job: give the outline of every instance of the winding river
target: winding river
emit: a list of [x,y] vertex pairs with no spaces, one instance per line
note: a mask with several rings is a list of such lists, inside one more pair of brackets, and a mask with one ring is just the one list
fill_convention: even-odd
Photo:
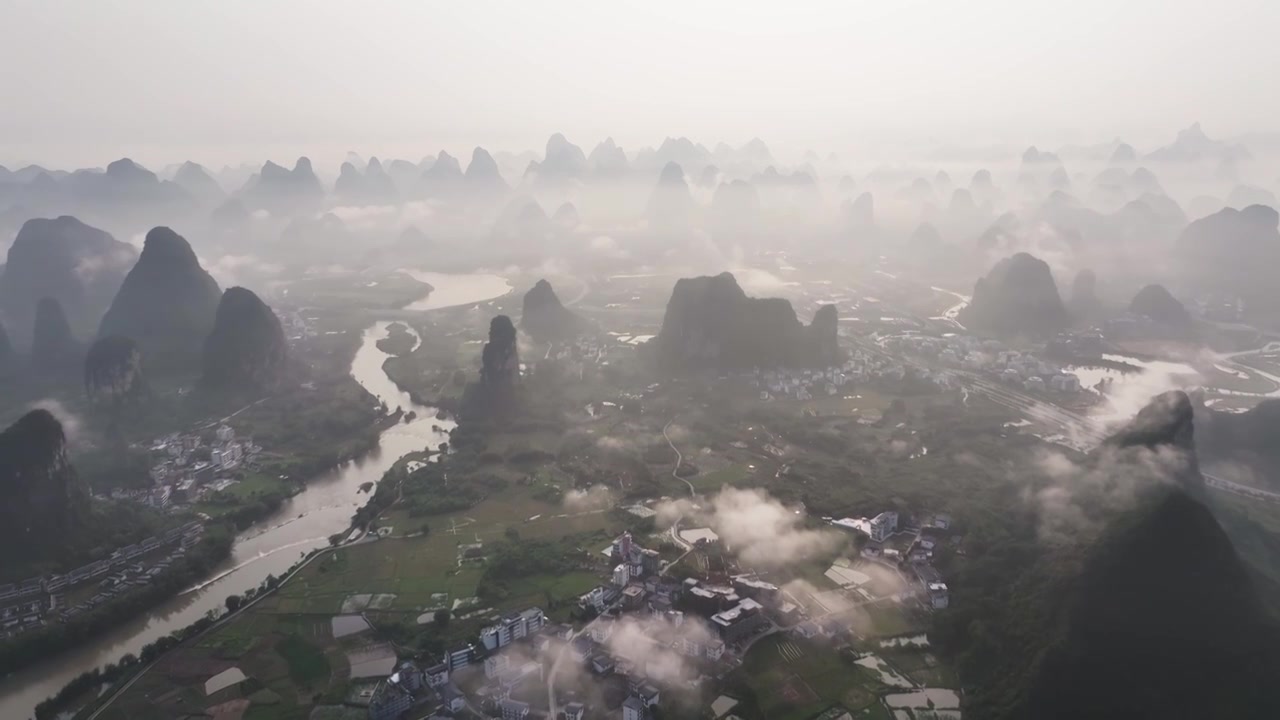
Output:
[[[417,412],[414,420],[392,425],[381,433],[378,447],[366,455],[343,464],[311,480],[302,492],[286,501],[277,513],[243,532],[236,540],[230,556],[210,578],[133,620],[121,624],[88,643],[0,679],[0,718],[31,718],[35,707],[81,673],[114,661],[129,653],[137,654],[144,645],[192,623],[211,610],[222,609],[225,597],[256,587],[270,574],[280,575],[312,549],[327,546],[329,535],[346,530],[354,513],[369,497],[357,491],[363,482],[377,482],[394,463],[408,453],[438,446],[453,426],[452,421],[435,419],[436,409],[416,404],[390,380],[381,368],[387,356],[375,343],[387,335],[388,321],[379,321],[365,329],[351,368],[352,377],[388,407]],[[489,300],[512,290],[506,280],[494,275],[455,275],[420,273],[433,287],[432,294],[405,309],[425,311]]]

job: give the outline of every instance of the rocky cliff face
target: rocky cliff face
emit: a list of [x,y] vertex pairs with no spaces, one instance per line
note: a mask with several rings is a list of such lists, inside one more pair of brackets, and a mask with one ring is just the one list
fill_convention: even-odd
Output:
[[11,544],[49,541],[77,527],[88,513],[88,494],[69,461],[64,431],[57,419],[48,410],[38,409],[28,413],[0,434],[0,523],[0,542]]
[[835,305],[823,305],[815,312],[812,322],[806,330],[809,336],[808,343],[813,348],[815,364],[819,366],[832,366],[842,361],[843,357],[838,345],[838,312]]
[[482,351],[479,381],[467,386],[461,402],[461,410],[464,417],[493,419],[507,415],[516,407],[519,398],[520,365],[516,329],[509,316],[499,315],[491,320],[487,342]]
[[[1195,454],[1192,404],[1183,392],[1160,395],[1106,446],[1117,452],[1138,451],[1140,455],[1109,457],[1113,473],[1157,462],[1172,468],[1173,482],[1139,490],[1136,506],[1116,519],[1094,546],[1079,575],[1069,586],[1061,638],[1044,656],[1031,686],[1029,718],[1229,717],[1267,718],[1280,714],[1280,688],[1268,680],[1280,670],[1280,632],[1261,601],[1250,573],[1205,503]],[[1184,460],[1169,463],[1170,455]]]
[[525,294],[522,305],[521,328],[537,342],[561,342],[574,338],[587,327],[583,319],[562,305],[550,283],[542,278]]
[[86,354],[84,365],[84,382],[87,397],[92,404],[98,407],[116,408],[136,401],[145,396],[147,387],[143,369],[142,354],[136,343],[130,338],[114,335],[101,338],[93,343]]
[[31,361],[36,370],[44,372],[64,370],[76,362],[78,351],[77,344],[71,332],[70,326],[60,303],[55,298],[43,298],[37,306],[32,341]]
[[37,303],[45,297],[54,298],[60,303],[75,336],[91,336],[138,255],[132,245],[117,241],[109,234],[69,216],[62,216],[54,219],[31,219],[23,225],[9,250],[7,260],[0,278],[0,314],[4,315],[16,341],[24,344],[31,336]]
[[731,273],[682,279],[677,282],[667,306],[660,332],[650,344],[660,367],[676,370],[705,368],[718,369],[761,367],[813,367],[825,365],[837,351],[835,307],[819,309],[812,326],[804,327],[787,300],[778,298],[749,298],[741,289]]
[[231,287],[223,294],[217,308],[214,326],[204,344],[203,380],[208,386],[233,390],[261,390],[273,387],[283,381],[288,355],[287,343],[280,322],[271,309],[252,292],[242,287]]
[[1186,308],[1161,285],[1153,284],[1143,287],[1133,298],[1129,309],[1131,313],[1145,317],[1172,330],[1185,331],[1191,327],[1192,319]]
[[13,361],[13,349],[11,341],[3,323],[0,323],[0,372],[8,368]]
[[972,301],[961,313],[959,319],[965,326],[975,331],[1000,336],[1024,335],[1035,336],[1048,336],[1065,329],[1070,322],[1048,264],[1026,253],[1018,253],[997,263],[989,273],[976,284]]
[[482,351],[482,363],[480,380],[482,384],[493,387],[511,386],[519,381],[519,359],[515,327],[508,316],[498,315],[490,323],[489,338]]
[[136,340],[152,371],[194,369],[204,347],[204,340],[212,329],[221,294],[216,282],[201,266],[187,241],[168,227],[156,227],[147,234],[143,250],[137,263],[129,273],[101,323],[99,336],[122,335]]

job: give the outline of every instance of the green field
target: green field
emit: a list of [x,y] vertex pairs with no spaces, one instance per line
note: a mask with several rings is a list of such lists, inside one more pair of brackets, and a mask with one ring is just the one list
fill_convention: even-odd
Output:
[[761,640],[753,645],[733,680],[739,686],[744,685],[754,691],[758,717],[771,719],[800,720],[810,718],[835,705],[840,705],[854,712],[878,706],[879,683],[869,671],[854,665],[826,643],[806,640],[787,634],[778,634]]
[[299,686],[308,687],[313,686],[319,681],[328,679],[330,672],[329,663],[322,649],[297,634],[287,634],[275,646],[276,652],[286,661],[291,680]]
[[713,492],[719,489],[724,485],[733,485],[741,483],[755,473],[746,465],[733,465],[720,469],[686,478],[699,492]]

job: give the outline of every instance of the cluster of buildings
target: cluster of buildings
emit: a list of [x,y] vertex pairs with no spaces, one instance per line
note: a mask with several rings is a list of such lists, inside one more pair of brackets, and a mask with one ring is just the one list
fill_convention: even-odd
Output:
[[[950,531],[951,519],[949,515],[941,513],[930,516],[921,526],[899,529],[900,517],[897,511],[884,511],[871,518],[842,518],[829,521],[835,526],[857,531],[867,536],[868,540],[860,550],[861,556],[871,561],[888,564],[914,577],[919,586],[918,591],[935,611],[949,607],[949,589],[932,563],[935,550],[939,542],[938,534]],[[909,536],[903,550],[903,543],[894,543],[900,547],[890,546],[890,538],[901,533]]]
[[[579,668],[583,676],[607,682],[611,692],[626,692],[620,708],[623,720],[649,720],[666,687],[691,685],[722,670],[752,639],[774,629],[776,624],[793,625],[803,620],[803,613],[776,585],[747,576],[708,581],[695,578],[679,580],[663,576],[657,552],[639,546],[629,532],[621,534],[604,551],[612,568],[610,580],[580,597],[579,609],[595,617],[578,633],[571,626],[550,621],[538,607],[498,615],[480,631],[476,640],[445,651],[436,664],[424,668],[411,661],[403,662],[368,695],[369,720],[390,720],[407,716],[433,718],[466,710],[509,720],[545,716],[545,707],[534,707],[527,701],[541,698],[546,684],[545,669],[558,658]],[[560,708],[567,720],[582,720],[588,708],[582,702],[569,702]],[[646,633],[646,647],[637,650],[633,628],[665,628],[663,632]],[[664,658],[681,657],[678,671]]]
[[466,707],[466,698],[456,684],[451,682],[448,667],[442,664],[423,669],[410,659],[400,663],[391,675],[377,684],[369,700],[368,713],[370,720],[396,720],[409,710],[416,708],[433,713],[429,717],[444,717],[438,713],[450,715],[463,711]]
[[318,334],[313,321],[297,311],[286,310],[276,307],[275,312],[280,321],[285,336],[291,341],[297,341],[314,336]]
[[879,381],[902,381],[907,371],[904,365],[887,357],[867,352],[861,349],[854,349],[842,364],[820,369],[793,369],[783,368],[766,370],[754,369],[751,378],[763,401],[778,399],[807,400],[821,396],[834,396],[851,384]]
[[[115,551],[108,557],[85,565],[63,574],[50,574],[0,586],[0,637],[7,638],[30,629],[43,626],[52,619],[66,620],[104,605],[118,597],[153,582],[183,556],[203,536],[204,526],[195,520],[182,526]],[[67,593],[89,596],[74,604],[69,604]],[[91,595],[84,589],[96,582],[96,589]]]
[[909,333],[885,338],[880,343],[887,350],[897,351],[930,359],[942,365],[990,375],[1002,382],[1034,392],[1076,393],[1082,389],[1079,378],[1056,364],[1045,360],[1030,352],[1009,349],[998,341],[961,335],[939,337]]
[[174,433],[157,439],[150,447],[152,457],[157,459],[149,470],[153,487],[136,490],[114,490],[111,494],[112,499],[137,501],[161,509],[198,500],[210,493],[224,488],[233,482],[229,476],[232,472],[255,461],[262,448],[254,444],[251,437],[237,438],[233,428],[224,424],[215,429],[211,436],[194,433]]
[[636,347],[653,336],[645,335],[593,334],[587,333],[567,342],[555,343],[549,348],[543,357],[530,359],[528,373],[535,374],[539,371],[539,363],[553,361],[560,372],[579,379],[584,379],[589,371],[610,365],[611,360],[634,356]]

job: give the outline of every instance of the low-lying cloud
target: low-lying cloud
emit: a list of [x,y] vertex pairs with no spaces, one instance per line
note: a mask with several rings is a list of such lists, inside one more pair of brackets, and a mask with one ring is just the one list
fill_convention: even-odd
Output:
[[711,527],[730,551],[744,564],[765,569],[780,567],[833,552],[847,541],[847,536],[830,528],[811,528],[806,526],[804,513],[796,508],[789,508],[763,490],[726,487],[709,500],[710,504],[698,506],[686,499],[663,503],[658,509],[660,521],[672,522],[678,517],[684,517],[686,525],[701,524]]
[[1036,465],[1048,482],[1038,488],[1025,490],[1024,498],[1037,507],[1040,537],[1049,542],[1071,541],[1098,531],[1105,521],[1099,511],[1109,513],[1132,507],[1143,490],[1159,485],[1174,483],[1191,469],[1192,456],[1185,451],[1173,446],[1159,446],[1155,448],[1138,447],[1122,448],[1104,447],[1087,462],[1077,462],[1059,452],[1045,452],[1036,459]]
[[615,623],[613,630],[605,644],[612,655],[626,659],[643,668],[648,676],[659,681],[671,681],[693,677],[696,673],[696,668],[691,662],[691,658],[677,649],[677,643],[691,643],[703,648],[716,637],[701,620],[695,617],[687,617],[678,623],[667,616],[626,616]]
[[572,489],[564,495],[563,503],[566,510],[570,512],[584,512],[612,508],[616,503],[615,495],[606,485],[597,484],[585,489]]

